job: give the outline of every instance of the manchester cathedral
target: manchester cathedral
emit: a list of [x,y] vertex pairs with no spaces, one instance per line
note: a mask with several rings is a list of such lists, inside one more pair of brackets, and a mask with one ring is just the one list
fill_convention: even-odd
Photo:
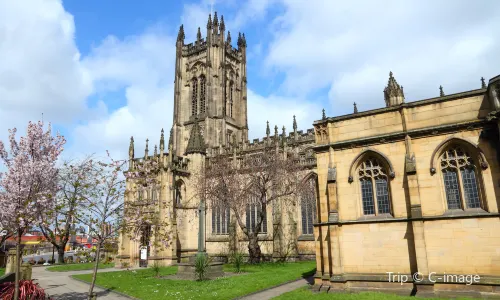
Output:
[[[163,128],[153,154],[148,153],[148,140],[144,155],[135,156],[133,138],[130,143],[129,161],[157,160],[161,167],[158,175],[162,183],[158,198],[167,204],[168,210],[162,212],[162,218],[170,218],[170,230],[176,238],[163,250],[148,249],[147,262],[158,261],[163,265],[173,265],[198,251],[198,231],[204,231],[204,248],[211,257],[227,257],[233,247],[245,248],[245,237],[237,230],[230,230],[234,221],[230,211],[207,207],[204,225],[198,223],[197,183],[192,176],[212,157],[224,155],[243,157],[259,151],[271,145],[293,155],[293,163],[300,164],[300,178],[314,187],[315,193],[297,201],[298,205],[292,210],[270,205],[258,236],[263,255],[271,259],[285,256],[291,260],[316,259],[315,289],[322,291],[390,291],[427,296],[463,295],[483,297],[500,294],[500,75],[488,80],[481,78],[476,89],[450,94],[437,82],[436,97],[407,101],[402,87],[391,71],[385,88],[381,87],[380,108],[366,111],[359,110],[355,105],[351,114],[329,118],[324,112],[306,131],[299,130],[294,115],[291,131],[268,122],[265,137],[249,141],[247,98],[247,46],[245,34],[238,34],[234,44],[230,31],[226,31],[224,19],[216,14],[209,16],[204,37],[199,27],[195,42],[186,44],[183,26],[179,29],[176,46],[173,122],[166,148]],[[118,266],[137,265],[145,258],[140,254],[141,240],[131,240],[124,235],[120,239]],[[409,276],[405,283],[390,279],[393,274]],[[249,208],[245,222],[255,222],[254,213]],[[462,284],[461,279],[477,275],[471,284]],[[275,215],[282,215],[281,221],[277,223]]]

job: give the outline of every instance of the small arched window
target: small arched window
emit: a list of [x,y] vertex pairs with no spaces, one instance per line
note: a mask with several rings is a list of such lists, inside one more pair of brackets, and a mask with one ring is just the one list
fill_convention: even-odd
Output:
[[218,235],[222,235],[227,234],[229,233],[230,215],[230,211],[229,207],[221,205],[219,205],[212,208],[212,233]]
[[391,204],[387,172],[378,159],[374,157],[369,157],[362,162],[359,168],[359,177],[361,188],[362,203],[364,215],[370,215],[391,214]]
[[313,235],[313,225],[316,219],[316,178],[309,178],[304,186],[304,190],[301,194],[301,204],[300,202],[301,210],[302,230],[302,234],[307,235]]
[[195,78],[193,78],[192,81],[192,116],[197,115],[198,109],[198,105],[197,101],[198,97],[198,80]]
[[446,197],[448,209],[456,209],[481,208],[481,204],[478,181],[476,170],[477,169],[471,156],[460,147],[456,146],[453,146],[444,151],[440,158],[440,163],[443,176]]
[[206,112],[206,80],[204,75],[203,75],[201,76],[200,77],[200,113],[202,114]]

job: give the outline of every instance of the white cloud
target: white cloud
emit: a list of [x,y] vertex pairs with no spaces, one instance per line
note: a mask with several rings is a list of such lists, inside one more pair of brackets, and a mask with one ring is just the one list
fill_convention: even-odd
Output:
[[67,123],[80,114],[86,112],[86,98],[92,91],[92,83],[86,69],[82,67],[79,60],[80,54],[74,42],[74,35],[75,31],[73,17],[64,10],[60,1],[52,0],[14,1],[0,0],[0,129],[0,139],[5,139],[7,134],[7,128],[17,127],[25,128],[28,120],[39,120],[44,112],[44,119],[61,123]]
[[167,134],[171,125],[173,107],[173,82],[175,55],[175,39],[162,33],[158,30],[148,30],[144,34],[120,40],[113,36],[109,36],[84,59],[83,63],[90,71],[99,93],[104,93],[124,88],[126,101],[123,106],[109,114],[76,127],[73,132],[74,142],[71,152],[82,152],[110,150],[114,156],[127,157],[129,137],[133,135],[137,144],[136,153],[144,150],[146,137],[150,139],[149,149],[152,154],[155,144],[159,144],[160,131],[163,127]]
[[448,94],[480,87],[480,77],[490,78],[498,74],[500,46],[500,20],[492,9],[497,4],[495,0],[478,3],[454,0],[433,2],[421,1],[303,1],[283,0],[285,13],[274,20],[272,28],[274,35],[266,61],[267,68],[285,73],[285,80],[281,89],[291,95],[305,96],[322,88],[330,88],[329,97],[335,114],[352,113],[352,102],[356,101],[361,111],[383,106],[383,89],[387,82],[389,70],[393,71],[398,82],[404,86],[407,100],[411,101],[437,96],[439,92],[438,88],[441,84]]

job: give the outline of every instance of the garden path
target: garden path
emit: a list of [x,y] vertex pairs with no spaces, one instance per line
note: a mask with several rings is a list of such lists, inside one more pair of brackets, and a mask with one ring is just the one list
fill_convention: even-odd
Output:
[[[32,270],[32,278],[55,300],[86,300],[88,294],[89,284],[84,283],[71,278],[68,276],[79,274],[85,274],[92,273],[92,270],[60,272],[51,272],[46,270],[46,267],[34,267]],[[95,287],[94,290],[96,293],[99,300],[115,300],[132,299],[121,295],[111,291]],[[111,269],[106,269],[98,270],[99,273],[105,272],[122,271],[124,270],[122,269],[109,268]]]
[[278,286],[261,291],[237,299],[240,300],[266,300],[271,299],[280,295],[284,293],[290,292],[297,289],[308,285],[313,284],[313,277],[307,277],[309,278],[304,278]]

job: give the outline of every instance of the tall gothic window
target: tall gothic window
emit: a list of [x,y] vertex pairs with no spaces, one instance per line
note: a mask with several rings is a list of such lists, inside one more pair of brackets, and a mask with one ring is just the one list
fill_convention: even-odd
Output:
[[198,109],[198,105],[197,101],[198,97],[198,80],[195,78],[193,78],[192,81],[192,116],[197,115]]
[[229,207],[217,206],[215,206],[212,210],[212,233],[217,235],[221,235],[228,234],[229,230],[230,218],[230,211]]
[[370,157],[361,163],[359,170],[359,176],[361,187],[361,191],[363,211],[363,215],[368,215],[391,214],[391,202],[389,193],[388,178],[386,171],[380,162],[375,157]]
[[231,80],[229,87],[229,116],[232,117],[233,117],[233,83]]
[[303,192],[301,196],[301,210],[302,230],[302,234],[307,235],[313,234],[313,224],[316,218],[316,180],[312,178],[307,181],[307,182]]
[[141,228],[141,235],[140,242],[141,246],[149,246],[151,234],[151,225],[143,225]]
[[200,112],[201,114],[205,113],[206,109],[206,80],[204,75],[200,76]]
[[261,218],[261,211],[262,213],[263,217],[259,230],[258,228],[258,233],[267,233],[267,218],[266,205],[261,203],[256,197],[252,197],[252,198],[246,206],[246,226],[249,232],[253,232]]
[[153,203],[155,203],[158,197],[158,192],[157,190],[153,188],[151,191],[151,199]]
[[444,152],[440,159],[443,176],[445,190],[448,209],[481,208],[481,204],[476,173],[476,167],[470,155],[461,148],[459,147],[451,147]]

